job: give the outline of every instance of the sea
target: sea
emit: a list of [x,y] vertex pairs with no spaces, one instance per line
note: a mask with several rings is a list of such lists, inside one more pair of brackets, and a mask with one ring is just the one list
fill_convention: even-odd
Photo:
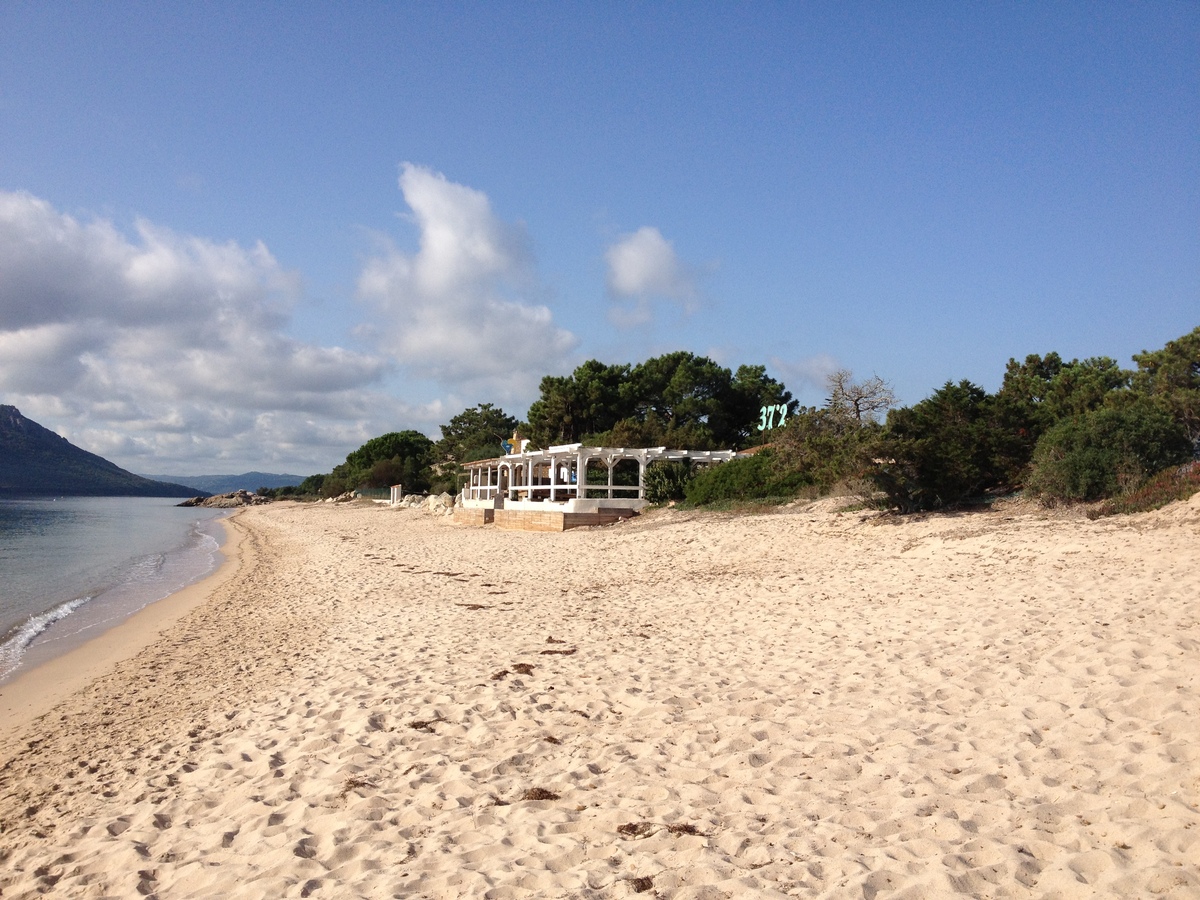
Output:
[[0,499],[0,684],[42,662],[64,653],[111,628],[139,610],[209,575],[219,564],[224,532],[219,520],[231,510],[177,507],[178,498],[81,498]]

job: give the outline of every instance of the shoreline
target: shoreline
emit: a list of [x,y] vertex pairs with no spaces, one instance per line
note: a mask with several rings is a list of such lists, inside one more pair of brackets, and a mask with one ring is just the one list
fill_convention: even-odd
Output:
[[145,606],[117,624],[64,653],[41,662],[0,685],[0,720],[6,724],[0,736],[0,763],[10,756],[9,746],[28,725],[114,667],[156,643],[187,614],[210,599],[214,592],[235,576],[244,567],[243,532],[235,523],[236,514],[218,519],[225,538],[217,552],[222,556],[214,570],[199,580]]

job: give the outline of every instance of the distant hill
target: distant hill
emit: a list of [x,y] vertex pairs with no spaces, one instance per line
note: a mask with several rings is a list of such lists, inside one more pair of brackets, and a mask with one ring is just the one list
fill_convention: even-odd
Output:
[[255,492],[260,488],[274,488],[300,485],[307,476],[253,472],[236,475],[165,475],[147,476],[188,486],[213,495],[229,493],[241,490]]
[[188,497],[196,495],[196,490],[180,484],[151,480],[127,471],[96,455],[75,446],[62,437],[25,417],[14,406],[0,405],[0,496],[109,496]]

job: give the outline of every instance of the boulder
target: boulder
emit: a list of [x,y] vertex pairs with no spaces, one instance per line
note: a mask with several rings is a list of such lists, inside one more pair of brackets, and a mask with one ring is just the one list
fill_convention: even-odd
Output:
[[177,505],[181,507],[232,508],[271,503],[270,498],[260,496],[244,490],[240,490],[232,492],[213,496],[205,498],[197,497],[186,500]]
[[445,492],[438,495],[431,495],[425,500],[425,504],[426,509],[432,512],[441,512],[447,509],[452,509],[454,505],[454,500],[453,496]]
[[455,505],[455,497],[444,492],[437,495],[426,495],[407,494],[394,504],[392,508],[405,509],[418,509],[437,514],[452,512]]

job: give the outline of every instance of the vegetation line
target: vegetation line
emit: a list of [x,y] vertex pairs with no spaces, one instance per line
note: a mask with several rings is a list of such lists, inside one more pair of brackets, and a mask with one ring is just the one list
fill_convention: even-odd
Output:
[[503,455],[505,442],[517,431],[535,447],[576,442],[605,446],[761,450],[699,471],[684,462],[657,463],[647,472],[647,500],[705,505],[789,500],[833,492],[871,497],[884,506],[904,512],[953,507],[1023,490],[1047,503],[1109,500],[1096,514],[1151,508],[1195,491],[1200,478],[1191,462],[1200,450],[1200,327],[1159,349],[1134,355],[1135,370],[1124,369],[1107,356],[1066,362],[1056,353],[1009,360],[1000,390],[992,394],[966,380],[947,383],[914,406],[898,408],[889,384],[877,375],[858,382],[848,370],[835,371],[828,380],[829,395],[823,407],[803,407],[760,365],[741,365],[735,372],[686,351],[671,353],[634,365],[609,365],[590,359],[568,376],[546,376],[524,424],[488,402],[465,410],[444,426],[438,443],[415,431],[394,432],[368,441],[329,474],[311,476],[298,487],[259,491],[275,496],[335,496],[357,488],[403,484],[407,492],[457,492],[464,463]]

